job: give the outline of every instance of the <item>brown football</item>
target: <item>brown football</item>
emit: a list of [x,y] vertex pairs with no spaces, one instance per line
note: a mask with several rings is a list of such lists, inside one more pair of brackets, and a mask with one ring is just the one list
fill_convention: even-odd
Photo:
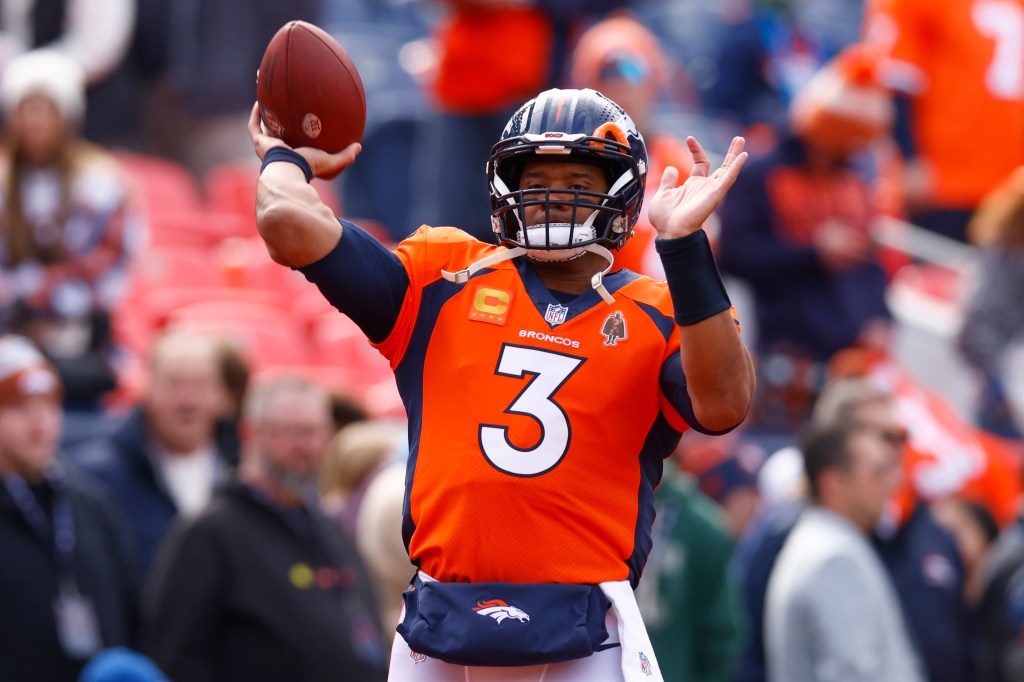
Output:
[[261,62],[257,78],[257,97],[263,123],[270,134],[280,138],[292,147],[314,147],[332,153],[342,150],[352,142],[360,141],[364,131],[366,116],[365,94],[361,78],[350,57],[336,40],[321,28],[303,21],[291,21],[278,30],[269,42]]

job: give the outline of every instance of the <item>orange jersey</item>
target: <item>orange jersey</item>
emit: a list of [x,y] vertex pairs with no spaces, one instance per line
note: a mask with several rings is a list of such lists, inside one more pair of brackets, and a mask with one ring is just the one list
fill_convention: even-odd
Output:
[[873,0],[867,12],[866,41],[883,49],[889,60],[886,70],[889,84],[913,97],[912,127],[919,154],[928,162],[934,175],[933,200],[941,208],[972,208],[1024,161],[1024,0]]
[[616,302],[609,306],[593,290],[565,304],[553,297],[524,258],[498,263],[459,286],[442,278],[440,270],[457,271],[502,247],[481,243],[457,229],[422,227],[395,250],[409,277],[409,286],[392,332],[377,348],[391,361],[410,418],[410,456],[404,530],[411,558],[429,575],[443,581],[592,584],[629,578],[637,580],[649,552],[654,488],[661,479],[662,459],[671,453],[687,425],[669,397],[685,393],[679,356],[679,334],[666,285],[628,271],[617,271],[604,279]]

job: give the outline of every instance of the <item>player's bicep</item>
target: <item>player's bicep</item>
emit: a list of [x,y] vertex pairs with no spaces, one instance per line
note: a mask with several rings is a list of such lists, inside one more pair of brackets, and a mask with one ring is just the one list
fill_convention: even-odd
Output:
[[679,349],[669,355],[663,362],[660,375],[660,382],[662,411],[671,425],[678,430],[682,431],[688,427],[707,435],[721,435],[730,432],[734,427],[720,431],[713,431],[702,426],[695,416],[691,400],[687,390],[687,382],[682,367]]

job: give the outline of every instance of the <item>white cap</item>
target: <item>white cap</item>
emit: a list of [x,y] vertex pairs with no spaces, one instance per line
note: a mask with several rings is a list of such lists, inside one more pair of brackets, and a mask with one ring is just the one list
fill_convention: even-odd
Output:
[[0,87],[0,99],[6,112],[10,112],[30,95],[43,95],[53,102],[66,120],[77,123],[81,121],[85,110],[85,72],[78,63],[58,51],[50,49],[39,49],[22,54],[10,61],[3,71]]

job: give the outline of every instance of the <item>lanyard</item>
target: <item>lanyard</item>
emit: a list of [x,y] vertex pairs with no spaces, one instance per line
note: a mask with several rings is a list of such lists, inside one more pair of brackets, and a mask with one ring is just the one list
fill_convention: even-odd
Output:
[[18,510],[40,540],[47,544],[52,541],[55,562],[60,576],[74,586],[74,554],[76,542],[75,530],[70,505],[66,496],[63,492],[60,476],[48,472],[46,479],[53,492],[52,522],[23,478],[13,475],[3,477],[3,484]]

